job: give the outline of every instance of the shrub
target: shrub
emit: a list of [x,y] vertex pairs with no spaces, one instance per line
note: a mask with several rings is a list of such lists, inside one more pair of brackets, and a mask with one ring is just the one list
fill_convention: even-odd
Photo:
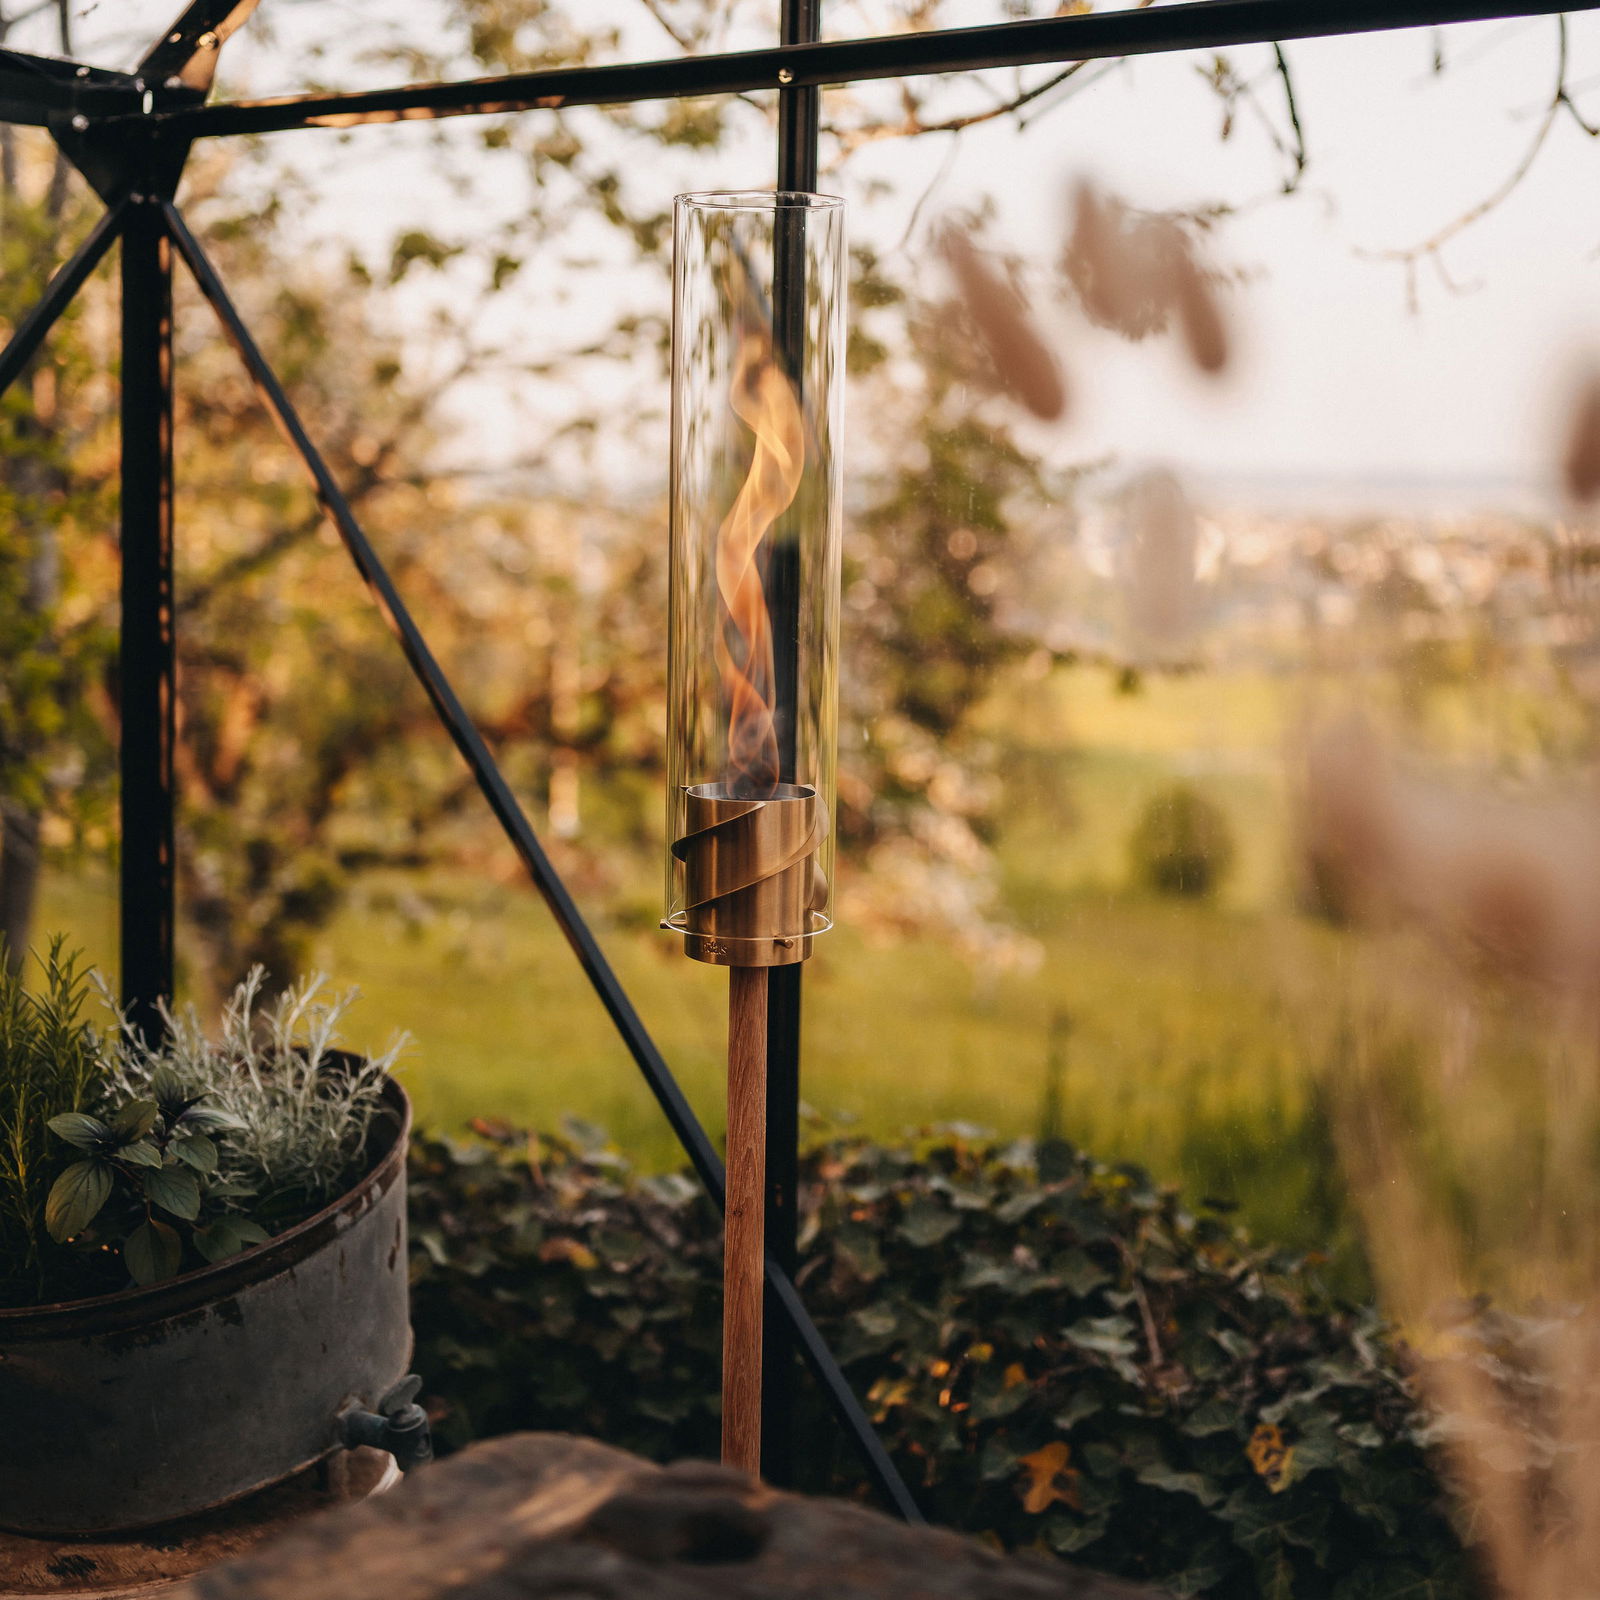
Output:
[[[1373,1314],[1330,1302],[1306,1263],[1257,1250],[1221,1219],[1191,1213],[1134,1167],[1103,1167],[1063,1144],[995,1143],[961,1129],[899,1146],[836,1138],[812,1148],[804,1163],[802,1287],[813,1314],[931,1518],[1017,1546],[1038,1546],[1113,1573],[1234,1600],[1351,1600],[1471,1594],[1466,1562],[1428,1463],[1422,1420],[1402,1363]],[[585,1432],[656,1458],[717,1451],[719,1231],[710,1205],[684,1176],[637,1180],[596,1138],[538,1139],[479,1124],[479,1143],[418,1140],[412,1171],[414,1307],[419,1352],[443,1443],[525,1427]],[[807,1488],[862,1492],[856,1465],[808,1385],[800,1427]]]
[[1193,788],[1180,782],[1154,795],[1147,804],[1129,840],[1130,867],[1137,883],[1162,895],[1205,898],[1218,890],[1233,865],[1235,850],[1231,831],[1224,811]]

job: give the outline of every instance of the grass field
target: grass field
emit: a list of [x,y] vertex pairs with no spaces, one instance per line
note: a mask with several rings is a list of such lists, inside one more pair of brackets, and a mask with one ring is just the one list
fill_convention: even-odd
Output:
[[[805,1099],[818,1115],[885,1132],[936,1121],[968,1121],[1008,1134],[1037,1132],[1053,1095],[1062,1132],[1105,1158],[1135,1160],[1201,1194],[1236,1201],[1257,1232],[1289,1244],[1328,1245],[1344,1224],[1315,1085],[1336,1023],[1347,936],[1295,914],[1287,887],[1279,749],[1285,697],[1270,680],[1193,678],[1151,684],[1136,696],[1118,695],[1098,672],[1063,673],[1046,685],[1048,713],[1022,735],[1004,703],[990,709],[991,734],[1006,744],[1007,826],[999,844],[1006,911],[1044,950],[1037,972],[983,977],[937,936],[877,945],[846,925],[824,939],[806,973]],[[530,889],[438,872],[365,878],[320,942],[316,962],[365,995],[352,1020],[356,1044],[375,1044],[397,1027],[416,1038],[405,1077],[423,1121],[447,1129],[479,1114],[549,1125],[568,1112],[602,1124],[646,1166],[675,1160],[671,1136],[570,953]],[[640,1012],[708,1127],[719,1131],[724,975],[684,960],[668,937],[620,915],[622,898],[589,896],[584,903]],[[1125,839],[1144,800],[1179,774],[1224,806],[1238,841],[1238,867],[1214,904],[1139,895],[1128,886]],[[49,881],[40,929],[66,926],[102,961],[113,954],[114,902],[105,880],[59,875]],[[635,909],[649,886],[632,885],[626,904]]]

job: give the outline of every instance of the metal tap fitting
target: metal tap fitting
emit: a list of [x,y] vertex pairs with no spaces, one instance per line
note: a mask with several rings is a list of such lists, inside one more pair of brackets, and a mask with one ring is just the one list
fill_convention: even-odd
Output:
[[409,1472],[431,1461],[433,1457],[430,1425],[426,1413],[415,1400],[422,1387],[422,1378],[413,1374],[405,1377],[380,1398],[377,1413],[354,1406],[340,1413],[341,1438],[347,1448],[365,1446],[380,1449],[392,1455],[402,1471]]

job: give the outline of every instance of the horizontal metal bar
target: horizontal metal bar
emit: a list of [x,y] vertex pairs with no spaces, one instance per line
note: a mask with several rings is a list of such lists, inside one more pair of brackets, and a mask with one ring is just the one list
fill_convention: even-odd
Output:
[[790,45],[745,52],[558,70],[361,92],[304,95],[159,112],[158,119],[196,138],[321,126],[330,127],[533,109],[724,94],[1041,63],[1095,59],[1598,9],[1598,0],[1204,0],[1193,3],[1081,14],[971,28]]
[[16,327],[11,338],[0,352],[0,395],[4,394],[12,382],[23,372],[34,353],[118,236],[124,221],[127,205],[125,199],[113,205],[104,212],[74,254],[53,276],[39,300]]
[[[170,237],[244,363],[264,403],[310,472],[319,496],[445,728],[469,766],[496,817],[519,854],[718,1209],[725,1207],[725,1172],[719,1158],[551,862],[473,722],[456,695],[277,378],[250,333],[203,250],[171,201],[161,202]],[[803,1304],[791,1278],[768,1257],[765,1275],[808,1363],[822,1384],[832,1407],[861,1452],[871,1477],[892,1505],[911,1520],[921,1520],[911,1496]]]
[[139,97],[132,75],[51,57],[38,56],[0,48],[0,122],[44,127],[54,118],[81,112],[88,117],[121,115],[138,109]]

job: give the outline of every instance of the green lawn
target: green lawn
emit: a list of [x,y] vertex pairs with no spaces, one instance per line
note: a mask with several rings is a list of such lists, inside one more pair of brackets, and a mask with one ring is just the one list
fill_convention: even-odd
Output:
[[[1235,1200],[1258,1231],[1289,1243],[1326,1244],[1341,1215],[1313,1085],[1331,1039],[1347,937],[1294,914],[1286,886],[1279,747],[1283,696],[1265,679],[1156,681],[1137,696],[1116,695],[1099,673],[1063,673],[1046,686],[1047,715],[1022,735],[1005,704],[991,709],[991,735],[1006,742],[1007,828],[999,845],[1006,910],[1044,951],[1036,972],[985,977],[938,936],[875,944],[847,925],[822,940],[806,974],[805,1099],[818,1114],[884,1132],[935,1121],[970,1121],[1008,1134],[1038,1132],[1054,1077],[1060,1129],[1103,1157],[1136,1160],[1200,1193]],[[640,1162],[658,1167],[676,1158],[666,1126],[542,905],[530,890],[439,873],[364,879],[319,944],[317,963],[364,992],[352,1026],[358,1044],[375,1044],[397,1027],[416,1037],[405,1077],[424,1122],[449,1128],[479,1114],[548,1125],[567,1112],[604,1124]],[[704,1121],[719,1131],[725,975],[682,959],[670,937],[638,924],[645,884],[611,902],[585,904],[631,996]],[[1146,898],[1128,888],[1124,841],[1145,798],[1179,773],[1225,807],[1239,844],[1238,870],[1215,904]],[[112,954],[114,917],[109,886],[90,877],[52,876],[40,927],[69,926],[99,960]]]

